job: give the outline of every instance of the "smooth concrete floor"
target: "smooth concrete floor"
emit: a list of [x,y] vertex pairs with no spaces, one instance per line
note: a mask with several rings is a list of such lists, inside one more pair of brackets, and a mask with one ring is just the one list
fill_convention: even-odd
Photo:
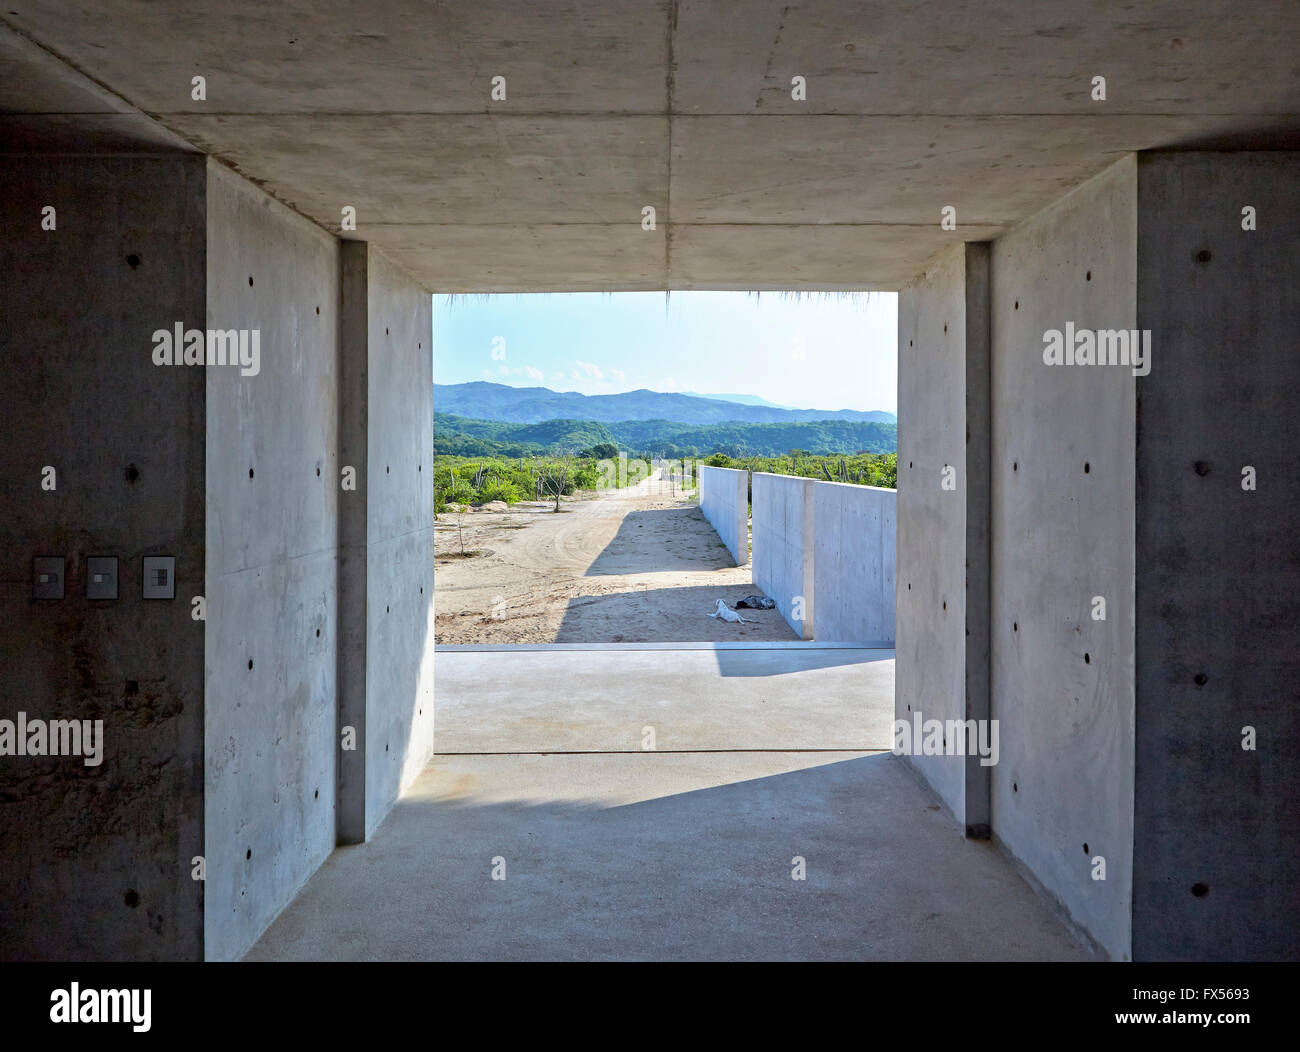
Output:
[[[638,754],[439,756],[398,803],[368,844],[337,849],[247,956],[251,960],[1090,960],[1041,899],[990,844],[965,840],[897,758],[887,753],[642,753]],[[791,880],[793,857],[806,859],[806,881]],[[495,858],[504,859],[506,880],[491,879]]]
[[498,752],[641,752],[644,728],[654,727],[656,750],[862,750],[891,748],[894,695],[894,652],[890,650],[754,646],[739,649],[646,650],[616,647],[579,651],[467,651],[440,649],[435,652],[435,748],[439,754]]

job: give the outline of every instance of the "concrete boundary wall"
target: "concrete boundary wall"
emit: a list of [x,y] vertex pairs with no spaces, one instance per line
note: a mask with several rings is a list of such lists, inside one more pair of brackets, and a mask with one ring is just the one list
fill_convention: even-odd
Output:
[[701,465],[699,469],[700,508],[705,517],[714,528],[739,566],[750,562],[749,543],[749,471]]
[[813,481],[813,591],[816,597],[816,632],[819,640],[848,642],[887,641],[892,647],[895,636],[895,602],[897,491],[889,489],[841,483]]
[[817,483],[810,479],[756,472],[753,476],[753,583],[766,595],[775,600],[778,609],[787,622],[802,639],[814,639],[814,507],[813,488]]

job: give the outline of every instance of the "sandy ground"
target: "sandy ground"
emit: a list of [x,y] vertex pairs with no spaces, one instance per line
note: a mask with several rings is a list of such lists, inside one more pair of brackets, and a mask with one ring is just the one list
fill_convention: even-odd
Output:
[[664,493],[654,483],[629,496],[565,500],[558,515],[551,504],[523,502],[504,512],[470,511],[463,515],[464,547],[487,554],[461,559],[456,513],[440,514],[435,531],[435,642],[445,644],[516,644],[795,640],[796,636],[776,610],[741,611],[757,623],[737,625],[707,616],[721,597],[732,607],[738,599],[755,592],[749,566],[737,567],[696,503]]

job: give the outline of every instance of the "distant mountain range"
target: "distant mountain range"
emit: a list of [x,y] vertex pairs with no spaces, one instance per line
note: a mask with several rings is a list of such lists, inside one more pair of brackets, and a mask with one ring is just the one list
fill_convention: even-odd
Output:
[[716,393],[712,394],[705,394],[697,392],[688,391],[682,393],[692,397],[727,401],[747,405],[789,410],[794,409],[794,407],[776,404],[754,395]]
[[726,423],[754,423],[777,424],[820,421],[896,424],[896,415],[882,411],[792,409],[776,406],[754,396],[736,395],[719,396],[658,392],[643,389],[619,394],[587,396],[574,392],[557,392],[544,387],[518,388],[478,380],[464,384],[434,385],[434,409],[439,413],[480,420],[530,424],[559,419],[616,423],[631,421],[662,421],[699,426]]

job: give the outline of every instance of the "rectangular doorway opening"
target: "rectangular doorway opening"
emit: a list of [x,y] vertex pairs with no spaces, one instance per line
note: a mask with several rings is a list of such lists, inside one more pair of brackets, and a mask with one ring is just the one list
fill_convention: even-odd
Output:
[[897,470],[896,297],[893,293],[643,292],[435,296],[433,311],[435,546],[434,593],[438,753],[886,749],[893,717],[894,568]]

